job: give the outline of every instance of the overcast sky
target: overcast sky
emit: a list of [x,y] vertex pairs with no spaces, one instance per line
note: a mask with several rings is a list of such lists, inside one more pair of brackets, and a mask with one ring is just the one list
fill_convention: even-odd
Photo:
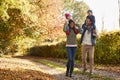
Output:
[[[118,0],[82,0],[88,4],[90,8],[91,9],[92,9],[94,14],[96,18],[96,25],[99,31],[101,30],[102,26],[102,19],[104,19],[104,26],[107,31],[116,30],[120,29],[119,28],[118,22],[119,18],[118,15],[119,17],[118,10]],[[76,0],[78,1],[82,1],[81,0],[80,0]]]

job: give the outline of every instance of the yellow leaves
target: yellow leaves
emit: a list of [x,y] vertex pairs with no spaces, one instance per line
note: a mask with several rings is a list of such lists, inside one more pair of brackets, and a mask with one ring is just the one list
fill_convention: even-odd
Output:
[[[31,40],[35,40],[37,39],[41,41],[44,41],[46,39],[52,39],[52,40],[56,39],[60,36],[62,35],[62,25],[60,25],[64,23],[60,21],[63,21],[59,18],[57,17],[61,15],[62,5],[62,0],[33,0],[4,0],[0,6],[0,19],[1,17],[4,23],[4,24],[0,24],[0,39],[1,38],[8,41],[12,41],[7,43],[9,43],[9,45],[4,45],[4,43],[6,43],[1,41],[2,44],[0,46],[4,47],[4,48],[15,45],[17,46],[16,49],[18,50],[14,52],[21,51],[21,53],[27,51],[25,50],[29,48],[34,45],[33,44],[36,41],[31,41]],[[21,39],[17,40],[16,37],[20,37],[21,36],[25,36]],[[14,48],[10,47],[11,49],[10,51]],[[1,27],[1,25],[3,25],[3,27]],[[6,49],[2,50],[5,51]],[[29,39],[27,38],[30,37]],[[13,41],[15,41],[16,39],[16,42]],[[30,42],[34,42],[32,43]],[[31,39],[32,38],[34,39]]]

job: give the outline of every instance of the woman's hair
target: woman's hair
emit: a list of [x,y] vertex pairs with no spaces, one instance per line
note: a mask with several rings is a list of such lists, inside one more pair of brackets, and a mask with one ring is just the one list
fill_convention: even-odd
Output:
[[75,22],[73,20],[69,20],[69,22],[68,26],[70,27],[70,24],[73,23],[74,23],[75,26]]

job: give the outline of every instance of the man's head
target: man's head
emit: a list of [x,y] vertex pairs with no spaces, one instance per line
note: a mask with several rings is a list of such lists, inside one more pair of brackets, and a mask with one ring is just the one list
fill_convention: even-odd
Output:
[[92,10],[88,10],[87,12],[88,16],[92,15],[93,14]]
[[86,25],[88,26],[92,25],[92,21],[91,17],[87,17],[86,20]]
[[65,17],[66,19],[70,19],[71,15],[67,13],[66,12]]

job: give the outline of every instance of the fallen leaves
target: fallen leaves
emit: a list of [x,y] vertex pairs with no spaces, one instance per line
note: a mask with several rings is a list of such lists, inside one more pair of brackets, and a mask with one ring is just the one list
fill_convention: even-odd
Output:
[[41,71],[27,70],[16,70],[4,69],[0,69],[0,80],[54,80],[54,77],[48,74],[40,72]]
[[24,59],[12,58],[0,58],[0,80],[55,80],[53,76],[52,76],[48,74],[42,72],[45,72],[38,66],[40,65],[36,65],[38,64],[32,62],[29,60]]

